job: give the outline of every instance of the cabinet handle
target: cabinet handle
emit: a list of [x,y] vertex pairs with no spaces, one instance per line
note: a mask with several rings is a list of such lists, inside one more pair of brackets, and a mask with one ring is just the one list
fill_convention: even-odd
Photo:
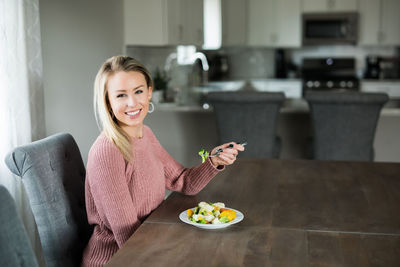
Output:
[[385,37],[386,37],[385,33],[381,30],[379,31],[378,32],[378,43],[380,44],[385,41]]
[[202,43],[203,38],[202,37],[203,33],[202,35],[202,30],[200,29],[197,30],[198,36],[197,41],[200,43]]
[[278,40],[278,34],[276,33],[272,33],[270,38],[271,42],[272,43],[276,44]]
[[178,40],[181,41],[183,40],[183,27],[184,26],[180,25],[178,27]]

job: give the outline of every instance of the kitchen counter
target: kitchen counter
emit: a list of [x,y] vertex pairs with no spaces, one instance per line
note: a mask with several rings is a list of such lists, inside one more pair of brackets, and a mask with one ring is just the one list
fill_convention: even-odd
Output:
[[[164,111],[166,112],[170,111],[177,112],[204,112],[209,113],[213,111],[212,107],[204,108],[200,105],[193,105],[187,106],[183,105],[179,105],[175,103],[156,103],[156,109],[160,111]],[[309,108],[307,102],[303,99],[286,99],[280,111],[282,113],[309,113]],[[391,100],[387,105],[385,105],[381,112],[381,115],[386,116],[400,116],[400,101]]]
[[[158,138],[160,142],[171,155],[185,166],[193,166],[199,163],[199,157],[196,152],[201,148],[210,149],[218,144],[217,128],[215,118],[212,107],[205,109],[199,104],[187,105],[178,105],[175,103],[159,103],[155,105],[155,112],[147,116],[145,123],[150,126]],[[287,159],[303,159],[308,157],[304,146],[311,135],[311,124],[308,103],[303,99],[287,99],[281,109],[281,113],[278,120],[277,133],[281,138],[282,142],[282,148],[280,158]],[[398,137],[400,130],[400,100],[391,99],[382,110],[376,131],[374,143],[375,155],[375,161],[386,162],[384,161],[396,162],[400,162],[400,141]]]

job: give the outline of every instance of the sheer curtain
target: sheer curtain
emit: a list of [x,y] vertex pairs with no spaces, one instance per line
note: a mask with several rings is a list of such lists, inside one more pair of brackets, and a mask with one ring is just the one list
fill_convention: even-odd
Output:
[[6,186],[14,198],[29,235],[40,265],[45,266],[35,223],[20,179],[12,175],[4,163],[5,156],[12,148],[45,137],[43,84],[42,79],[42,63],[39,12],[39,0],[0,0],[0,118],[0,183]]

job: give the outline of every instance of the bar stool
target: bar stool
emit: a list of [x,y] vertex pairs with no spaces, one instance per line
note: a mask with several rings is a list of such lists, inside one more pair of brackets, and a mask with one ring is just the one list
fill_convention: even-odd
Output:
[[319,160],[336,160],[359,161],[373,161],[374,157],[373,144],[377,124],[382,107],[389,99],[387,94],[381,93],[339,92],[324,92],[310,91],[305,93],[305,98],[309,105],[311,113],[311,120],[313,136],[312,141],[312,158]]
[[242,92],[215,92],[207,94],[206,101],[213,106],[216,118],[219,143],[220,144],[232,141],[239,142],[247,141],[247,145],[245,151],[239,154],[239,157],[260,158],[278,158],[280,153],[281,142],[279,137],[276,134],[276,129],[279,111],[285,99],[284,93],[254,92]]

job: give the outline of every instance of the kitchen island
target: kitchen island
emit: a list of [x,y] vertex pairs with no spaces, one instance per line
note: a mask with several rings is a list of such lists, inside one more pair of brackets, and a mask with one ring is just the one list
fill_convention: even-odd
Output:
[[[156,111],[146,117],[145,124],[150,126],[166,150],[180,162],[186,166],[191,166],[199,163],[201,158],[196,154],[201,148],[210,149],[218,144],[216,124],[212,108],[206,109],[199,105],[184,106],[173,103],[160,103],[155,105]],[[287,159],[303,159],[307,158],[307,141],[311,134],[311,128],[308,105],[304,99],[287,99],[281,109],[280,115],[278,120],[277,133],[282,138],[282,148],[280,158]],[[398,136],[400,132],[400,108],[396,102],[392,102],[382,109],[381,116],[379,120],[374,143],[375,153],[375,161],[382,162],[400,162],[400,140]]]

